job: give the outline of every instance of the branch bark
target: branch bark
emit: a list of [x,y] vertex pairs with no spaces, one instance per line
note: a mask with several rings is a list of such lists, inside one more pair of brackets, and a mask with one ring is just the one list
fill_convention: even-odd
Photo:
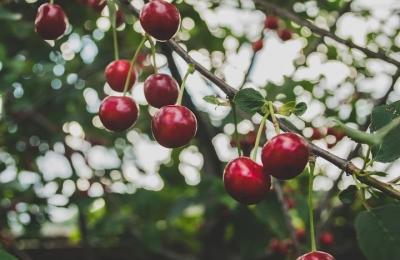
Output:
[[[317,156],[323,158],[346,172],[357,177],[360,181],[369,185],[396,199],[400,200],[400,191],[394,188],[390,185],[380,181],[370,176],[359,176],[360,169],[351,162],[337,156],[309,142],[310,151]],[[232,100],[237,92],[237,90],[229,85],[221,79],[216,76],[193,59],[184,48],[172,39],[165,43],[188,63],[193,64],[196,70],[206,78],[212,82],[223,91],[230,100]],[[131,5],[129,0],[120,0],[134,15],[138,16],[139,12]],[[296,129],[292,129],[284,122],[281,119],[279,122],[282,130],[292,132],[296,132]],[[306,20],[305,26],[310,26],[318,28],[318,30],[324,31]],[[296,15],[294,19],[300,19]],[[400,62],[394,61],[397,62],[400,67]],[[279,8],[279,10],[283,11]]]

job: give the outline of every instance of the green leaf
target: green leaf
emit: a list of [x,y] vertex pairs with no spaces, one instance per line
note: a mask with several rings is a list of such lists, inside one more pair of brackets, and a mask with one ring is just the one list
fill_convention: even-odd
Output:
[[23,16],[19,13],[14,13],[7,10],[1,7],[0,8],[0,20],[14,20],[12,21],[20,20],[22,17]]
[[[383,139],[383,142],[380,144],[372,147],[372,153],[374,161],[385,162],[391,162],[395,160],[400,157],[400,125],[387,134]],[[400,101],[398,101],[389,105],[386,105],[375,107],[372,113],[371,118],[371,132],[375,132],[390,123],[392,120],[400,115]]]
[[306,111],[307,110],[307,106],[305,102],[301,102],[297,104],[296,103],[295,108],[293,113],[298,116],[299,116],[303,115]]
[[4,249],[0,249],[0,259],[3,260],[17,260],[17,258],[3,250]]
[[279,108],[278,113],[282,115],[287,116],[291,115],[294,111],[295,110],[296,102],[294,101],[289,101]]
[[216,96],[210,95],[203,97],[203,100],[207,102],[208,103],[219,106],[229,106],[229,101],[227,100],[225,100]]
[[341,203],[347,204],[351,204],[355,200],[357,192],[357,188],[355,185],[351,185],[346,189],[344,190],[339,193],[339,199],[343,202]]
[[400,240],[400,205],[396,204],[392,204],[362,212],[357,217],[355,223],[358,241],[361,249],[366,256],[368,260],[395,260],[399,259],[400,253],[400,246],[399,248]]
[[254,114],[255,113],[261,109],[265,103],[265,100],[261,93],[253,89],[249,88],[240,90],[235,96],[234,99],[235,104],[242,110],[250,114]]

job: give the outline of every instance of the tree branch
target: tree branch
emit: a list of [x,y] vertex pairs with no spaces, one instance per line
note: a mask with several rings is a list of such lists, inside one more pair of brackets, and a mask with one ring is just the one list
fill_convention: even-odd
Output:
[[275,13],[279,16],[285,18],[294,22],[300,25],[308,28],[314,33],[323,37],[327,37],[332,39],[351,48],[356,49],[362,52],[367,56],[371,58],[381,59],[398,67],[400,67],[400,62],[388,56],[382,52],[375,52],[368,49],[364,47],[358,45],[349,40],[344,39],[329,31],[324,29],[317,26],[313,23],[298,16],[290,11],[280,7],[270,2],[265,1],[261,0],[254,0],[256,6],[264,12],[271,11]]
[[[351,162],[337,156],[309,142],[310,151],[315,155],[325,159],[341,169],[352,175],[356,175],[359,180],[375,188],[396,199],[400,200],[400,191],[387,184],[380,181],[370,176],[359,176],[360,169]],[[186,50],[181,47],[178,43],[171,39],[165,43],[188,63],[193,64],[196,70],[206,78],[212,82],[224,92],[229,99],[233,99],[237,91],[237,90],[229,85],[221,79],[216,76],[193,59],[190,56]],[[131,5],[129,0],[121,0],[133,14],[138,15],[138,11]],[[282,130],[292,132],[297,132],[296,129],[291,129],[286,123],[281,120],[279,120],[280,125]],[[314,27],[314,25],[307,21],[309,23]]]

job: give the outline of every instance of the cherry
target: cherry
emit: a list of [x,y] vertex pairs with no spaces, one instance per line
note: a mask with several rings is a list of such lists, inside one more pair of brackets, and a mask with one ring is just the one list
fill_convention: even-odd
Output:
[[277,239],[272,239],[270,243],[270,250],[275,253],[278,254],[282,255],[286,255],[288,253],[289,249],[289,245],[285,241],[281,241]]
[[35,21],[35,30],[43,39],[48,40],[54,40],[58,38],[64,34],[67,28],[68,23],[68,19],[63,10],[60,6],[55,4],[45,3],[39,7]]
[[175,104],[179,94],[179,88],[177,83],[170,75],[164,74],[158,73],[160,74],[155,74],[151,75],[145,80],[144,85],[144,93],[147,101],[152,107],[160,108],[164,106],[169,105]]
[[297,228],[295,231],[296,238],[300,241],[304,241],[306,237],[306,233],[304,228]]
[[267,16],[264,23],[265,27],[265,28],[275,30],[279,27],[279,21],[277,17],[273,16]]
[[278,35],[282,41],[286,41],[291,39],[292,37],[292,33],[289,29],[285,28],[286,29],[282,29],[278,31]]
[[118,132],[123,131],[131,127],[136,121],[138,117],[139,113],[138,107],[136,103],[132,98],[125,96],[109,96],[104,99],[100,105],[99,114],[100,119],[104,126],[109,130]]
[[270,189],[271,181],[270,176],[264,173],[262,166],[258,164],[251,159],[247,157],[239,157],[229,162],[225,168],[223,177],[224,183],[225,188],[230,195],[236,200],[241,203],[246,204],[255,204],[263,200],[266,196]]
[[323,132],[320,129],[316,128],[312,128],[312,136],[310,138],[313,140],[319,140],[323,138],[324,136]]
[[153,0],[146,4],[143,8],[140,13],[140,22],[144,30],[150,35],[156,39],[160,41],[166,41],[172,38],[177,32],[179,28],[181,19],[180,14],[178,10],[174,5],[163,0]]
[[301,173],[307,164],[309,155],[308,143],[300,136],[294,133],[283,133],[272,138],[269,142],[265,144],[262,150],[262,160],[265,171],[275,177],[282,180],[290,179],[295,177]]
[[117,27],[121,26],[124,22],[125,18],[124,19],[124,14],[121,10],[117,10],[116,15],[116,27]]
[[[107,82],[114,91],[123,92],[124,90],[125,82],[128,76],[129,70],[131,66],[130,62],[127,60],[117,60],[112,62],[106,67],[105,74],[106,80]],[[128,90],[130,90],[133,86],[136,80],[136,73],[133,67],[132,69],[128,86]]]
[[328,253],[321,251],[313,251],[315,252],[310,252],[303,255],[297,258],[297,260],[335,260],[335,258],[331,255]]
[[324,232],[320,235],[319,239],[321,243],[322,244],[326,246],[330,246],[333,245],[334,241],[334,235],[330,232],[326,231]]
[[254,52],[256,52],[260,51],[263,47],[264,43],[263,45],[263,40],[261,39],[258,40],[252,43],[252,48]]
[[158,143],[165,147],[170,148],[175,148],[183,146],[189,143],[190,141],[195,135],[197,131],[197,121],[195,116],[192,111],[187,108],[183,106],[177,105],[169,105],[161,108],[155,115],[152,120],[152,132],[154,137]]
[[107,3],[106,4],[106,0],[86,0],[87,5],[89,6],[95,10],[99,12],[101,12],[103,10]]
[[[241,136],[239,139],[240,145],[242,151],[245,156],[249,156],[255,144],[256,138],[256,132],[254,131],[249,131],[245,136]],[[234,137],[233,139],[233,136],[230,142],[231,147],[237,147],[237,143]]]
[[291,209],[295,207],[296,205],[295,201],[291,198],[286,198],[284,201],[288,209]]
[[327,133],[328,135],[332,135],[335,136],[336,140],[336,142],[338,142],[344,138],[346,136],[343,130],[335,127],[331,127],[327,129]]

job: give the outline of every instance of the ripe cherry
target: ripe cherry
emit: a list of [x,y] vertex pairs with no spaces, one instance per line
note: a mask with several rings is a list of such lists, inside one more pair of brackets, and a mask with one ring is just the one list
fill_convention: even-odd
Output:
[[230,195],[236,200],[241,203],[246,204],[255,204],[263,200],[266,196],[270,189],[271,181],[270,176],[264,173],[262,166],[258,164],[251,159],[247,157],[240,157],[235,159],[228,163],[224,171],[223,177],[225,188]]
[[86,0],[87,4],[88,5],[95,10],[99,12],[101,12],[103,10],[107,3],[106,4],[106,0]]
[[275,30],[279,27],[279,21],[277,17],[273,16],[267,16],[264,23],[265,23],[265,28]]
[[[117,60],[112,62],[106,67],[105,74],[106,80],[107,82],[114,91],[123,92],[124,90],[125,83],[128,76],[129,70],[131,67],[130,61],[126,60]],[[136,73],[134,68],[132,66],[130,78],[128,86],[128,90],[130,90],[133,86],[136,80]]]
[[254,52],[256,52],[260,51],[263,47],[264,43],[263,45],[263,40],[261,39],[258,40],[252,43],[252,48]]
[[324,134],[321,129],[316,128],[312,128],[312,136],[310,138],[313,140],[319,140],[323,138],[324,136]]
[[334,242],[334,235],[330,232],[326,231],[324,232],[320,235],[319,239],[321,243],[322,244],[326,246],[332,246]]
[[35,21],[35,30],[43,39],[48,40],[54,40],[58,38],[64,34],[67,28],[68,20],[63,10],[60,6],[55,4],[45,3],[39,7]]
[[288,209],[292,209],[296,206],[296,202],[291,198],[285,198],[285,199],[284,201]]
[[308,161],[309,151],[307,142],[300,136],[294,133],[283,133],[272,138],[269,142],[265,144],[262,150],[262,156],[261,154],[264,169],[267,173],[279,179],[284,180],[294,178],[302,172]]
[[285,28],[286,29],[282,29],[278,31],[278,35],[282,41],[286,41],[291,39],[292,37],[292,33],[289,29]]
[[179,28],[181,19],[180,14],[178,10],[174,5],[163,0],[153,0],[146,4],[143,8],[140,13],[140,22],[144,30],[150,35],[156,39],[160,41],[166,41],[172,38],[177,32]]
[[270,250],[274,253],[282,255],[286,255],[288,253],[289,249],[289,244],[285,242],[287,241],[283,241],[276,239],[272,239],[270,243]]
[[297,258],[297,260],[335,260],[335,258],[331,255],[328,253],[321,251],[313,251],[315,252],[310,252],[303,255]]
[[145,80],[144,85],[144,93],[147,101],[152,107],[160,108],[167,105],[171,105],[175,104],[179,94],[179,88],[177,83],[170,75],[164,74],[158,73],[160,74],[155,74],[151,75]]
[[136,103],[132,98],[125,96],[109,96],[104,99],[100,105],[99,114],[100,119],[104,126],[109,130],[118,132],[123,131],[131,127],[136,121],[138,117],[139,113],[138,107]]
[[306,237],[306,233],[304,228],[296,228],[295,232],[296,238],[300,241],[304,241]]
[[183,146],[189,143],[190,141],[195,135],[197,131],[197,121],[195,116],[192,111],[187,108],[183,106],[177,105],[169,105],[161,108],[155,115],[152,120],[152,132],[154,137],[158,143],[165,147],[170,148],[175,148]]

